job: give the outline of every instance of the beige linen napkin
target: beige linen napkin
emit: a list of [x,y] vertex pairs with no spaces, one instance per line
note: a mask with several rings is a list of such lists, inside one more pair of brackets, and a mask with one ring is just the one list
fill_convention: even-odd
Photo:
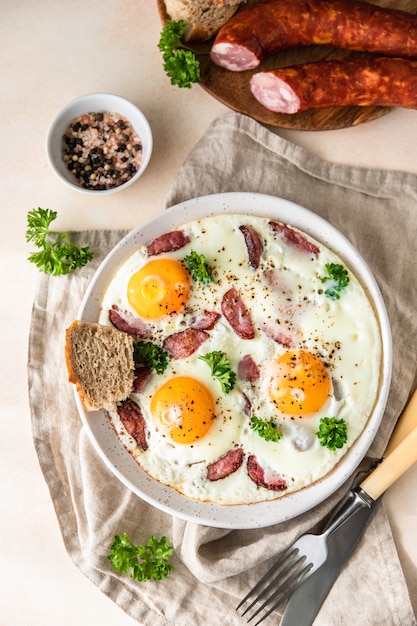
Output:
[[[79,418],[63,359],[64,330],[76,317],[80,301],[99,262],[124,234],[120,231],[79,232],[76,237],[78,245],[90,245],[96,255],[92,264],[66,277],[53,278],[40,274],[34,301],[28,363],[29,390],[34,441],[68,553],[85,575],[137,622],[145,626],[201,626],[208,621],[215,626],[237,626],[247,623],[234,611],[238,601],[269,565],[270,559],[302,532],[321,522],[345,492],[348,485],[312,511],[286,523],[263,529],[234,531],[214,529],[176,519],[153,508],[128,491],[105,466],[93,448]],[[415,384],[417,349],[417,281],[414,274],[417,197],[417,177],[407,173],[355,168],[327,163],[285,140],[243,115],[232,113],[216,120],[193,150],[173,182],[166,205],[201,195],[229,191],[256,191],[290,199],[320,214],[342,231],[366,258],[381,288],[390,315],[394,342],[394,359],[392,391],[381,428],[368,454],[372,459],[381,456],[397,418]],[[411,626],[417,624],[384,508],[380,507],[329,595],[315,622],[316,626]],[[135,543],[145,543],[150,535],[167,535],[175,546],[174,571],[165,581],[140,583],[112,571],[106,557],[115,534],[126,532]],[[279,613],[265,621],[265,625],[279,624]]]

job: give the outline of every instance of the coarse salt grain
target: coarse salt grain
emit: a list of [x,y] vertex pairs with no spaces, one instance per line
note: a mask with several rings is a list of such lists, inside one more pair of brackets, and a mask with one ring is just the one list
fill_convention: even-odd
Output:
[[84,188],[97,191],[115,188],[125,183],[133,177],[139,169],[142,161],[142,144],[139,136],[126,118],[117,113],[104,112],[100,113],[89,112],[73,119],[63,136],[64,145],[62,157],[68,168],[74,175],[78,184]]

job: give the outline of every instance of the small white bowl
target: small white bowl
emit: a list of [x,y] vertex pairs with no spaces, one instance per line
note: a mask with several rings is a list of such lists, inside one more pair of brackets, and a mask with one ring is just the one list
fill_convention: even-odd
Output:
[[[117,95],[104,93],[92,93],[78,97],[66,105],[54,118],[48,130],[46,142],[46,152],[49,165],[56,175],[68,186],[73,189],[87,194],[104,195],[120,191],[132,184],[143,174],[150,160],[153,147],[153,140],[151,128],[144,114],[133,104],[127,100]],[[97,190],[84,188],[77,181],[73,173],[69,170],[62,157],[64,144],[63,136],[72,121],[79,116],[86,113],[100,113],[117,113],[128,120],[133,128],[139,136],[142,146],[142,157],[141,164],[138,170],[129,180],[118,186],[107,189]]]

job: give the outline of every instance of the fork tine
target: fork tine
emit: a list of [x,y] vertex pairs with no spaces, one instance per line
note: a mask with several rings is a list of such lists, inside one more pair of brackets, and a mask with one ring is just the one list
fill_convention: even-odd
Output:
[[[292,560],[271,579],[269,583],[255,598],[252,602],[245,610],[241,615],[243,616],[274,587],[278,580],[280,580],[284,578],[286,574],[299,564],[305,560],[305,557],[301,555],[300,557]],[[291,582],[292,577],[285,580],[278,588],[277,591],[281,590],[287,586],[289,582]],[[267,579],[266,579],[264,575],[263,579],[266,583]],[[272,573],[271,570],[266,574]]]
[[296,580],[295,585],[289,588],[262,616],[253,626],[258,626],[263,621],[277,608],[299,588],[304,581],[304,578],[312,567],[312,563],[308,563],[300,566],[296,572],[282,585],[258,608],[248,621],[249,624],[261,611],[283,591],[287,588],[290,583]]
[[237,611],[252,595],[256,593],[276,570],[289,558],[294,554],[298,552],[298,549],[292,546],[282,553],[280,557],[258,582],[245,596],[240,602],[236,608]]

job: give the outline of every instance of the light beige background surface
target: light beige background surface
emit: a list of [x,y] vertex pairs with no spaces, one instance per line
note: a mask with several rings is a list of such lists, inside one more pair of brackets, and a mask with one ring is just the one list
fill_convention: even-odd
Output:
[[[1,212],[1,306],[2,336],[1,364],[0,513],[0,626],[67,626],[77,624],[131,626],[135,623],[77,571],[65,552],[52,504],[33,449],[26,388],[27,340],[37,269],[25,260],[32,249],[25,243],[26,212],[39,206],[59,211],[58,229],[131,228],[163,208],[166,193],[182,162],[212,121],[228,110],[197,86],[185,91],[171,86],[162,69],[161,57],[157,47],[160,25],[154,0],[100,0],[63,0],[59,4],[53,0],[2,0],[0,7],[0,109],[1,131],[0,168]],[[154,153],[149,168],[140,181],[122,193],[97,199],[67,189],[47,167],[44,145],[47,128],[57,110],[75,96],[94,91],[110,91],[131,99],[147,115],[154,133]],[[277,130],[280,134],[326,160],[360,166],[403,170],[417,174],[417,111],[396,110],[388,116],[358,128],[318,133]],[[417,520],[417,466],[413,467],[390,491],[385,499],[407,579],[417,595],[417,540],[414,528]]]

